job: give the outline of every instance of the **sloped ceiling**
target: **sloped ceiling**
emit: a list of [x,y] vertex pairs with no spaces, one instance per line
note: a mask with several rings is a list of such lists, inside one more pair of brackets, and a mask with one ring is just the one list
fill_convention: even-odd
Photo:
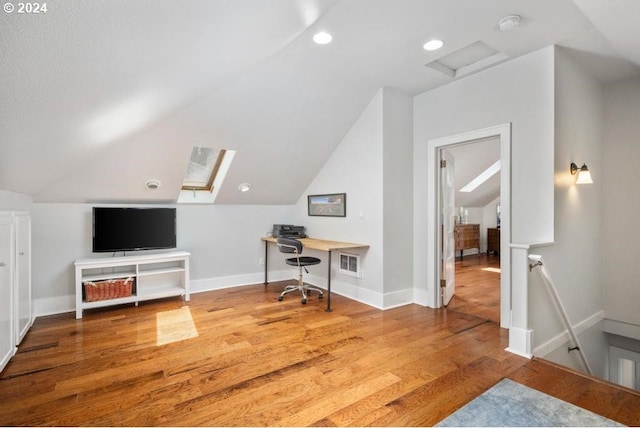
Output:
[[479,186],[472,192],[462,192],[459,190],[500,159],[500,140],[497,138],[491,138],[453,147],[448,149],[454,160],[454,175],[455,205],[469,207],[483,207],[500,196],[500,171],[496,174]]
[[[0,20],[0,189],[33,195],[35,201],[70,202],[175,202],[192,146],[201,145],[238,151],[216,203],[287,204],[296,201],[380,87],[390,87],[414,95],[453,81],[423,65],[479,40],[512,58],[558,43],[602,80],[613,80],[637,75],[640,62],[640,30],[631,17],[640,16],[640,2],[632,0],[414,0],[113,0],[107,1],[61,0],[47,2],[47,14],[36,15],[2,13]],[[498,19],[516,13],[523,17],[521,27],[508,33],[497,30]],[[317,30],[330,30],[335,40],[328,46],[316,46],[310,39]],[[433,36],[446,40],[443,50],[426,53],[420,46]],[[142,183],[151,177],[161,180],[163,186],[151,192]],[[252,184],[252,191],[241,194],[236,187],[244,181]]]

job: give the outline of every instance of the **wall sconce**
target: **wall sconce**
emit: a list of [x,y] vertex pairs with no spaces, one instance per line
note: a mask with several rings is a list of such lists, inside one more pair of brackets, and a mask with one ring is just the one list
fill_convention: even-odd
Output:
[[589,171],[587,166],[583,163],[582,167],[578,168],[575,163],[571,162],[570,167],[571,174],[574,175],[578,174],[576,184],[592,184],[593,182]]

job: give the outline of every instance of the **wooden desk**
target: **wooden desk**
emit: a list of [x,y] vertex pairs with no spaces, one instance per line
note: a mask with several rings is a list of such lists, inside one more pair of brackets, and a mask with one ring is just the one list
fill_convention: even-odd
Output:
[[[325,240],[310,238],[300,238],[299,241],[303,244],[303,248],[312,249],[327,252],[328,256],[327,291],[327,306],[326,311],[331,313],[331,259],[332,251],[336,250],[359,249],[369,248],[369,245],[360,244],[336,241]],[[264,284],[268,285],[268,243],[277,243],[277,238],[271,237],[262,237],[261,240],[265,242],[265,277]]]

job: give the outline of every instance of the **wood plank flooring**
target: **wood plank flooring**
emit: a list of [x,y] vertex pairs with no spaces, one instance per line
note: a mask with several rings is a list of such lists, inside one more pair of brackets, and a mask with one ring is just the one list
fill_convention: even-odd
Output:
[[465,256],[462,260],[456,259],[455,267],[456,279],[456,291],[454,297],[448,305],[448,309],[470,314],[498,323],[500,322],[500,264],[499,256],[493,255],[480,254],[480,255]]
[[176,298],[84,312],[84,319],[76,320],[73,313],[38,318],[21,345],[19,351],[0,375],[0,425],[100,426],[432,426],[506,376],[625,424],[640,425],[640,396],[602,383],[594,382],[540,361],[531,361],[506,352],[507,332],[488,319],[452,310],[434,310],[411,304],[384,312],[334,294],[332,300],[333,313],[325,313],[325,302],[313,296],[305,306],[295,296],[278,303],[277,297],[284,284],[261,284],[197,294],[187,304]]

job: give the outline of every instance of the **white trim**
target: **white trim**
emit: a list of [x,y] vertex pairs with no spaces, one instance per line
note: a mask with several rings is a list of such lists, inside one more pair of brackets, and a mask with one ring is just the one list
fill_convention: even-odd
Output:
[[531,349],[533,341],[533,330],[527,329],[523,329],[512,326],[509,329],[509,345],[506,349],[506,351],[531,359],[534,355],[526,351]]
[[614,320],[609,319],[605,319],[604,324],[603,331],[607,333],[615,334],[616,335],[633,339],[640,340],[640,325]]
[[[501,167],[500,192],[501,216],[501,248],[508,249],[511,238],[511,170],[510,166],[511,158],[511,123],[507,123],[500,125],[494,126],[450,136],[434,139],[428,141],[427,164],[427,174],[428,178],[427,189],[427,261],[428,282],[427,306],[435,308],[441,307],[439,288],[440,276],[438,265],[438,250],[441,246],[438,230],[438,209],[437,199],[439,184],[439,150],[446,147],[488,138],[498,137],[500,139]],[[511,299],[511,275],[510,271],[511,261],[510,251],[501,251],[501,300],[500,321],[501,327],[506,328],[510,327]]]
[[70,312],[75,312],[76,309],[75,304],[76,299],[75,294],[71,295],[60,296],[35,299],[33,303],[34,313],[34,319],[36,317],[52,315]]
[[[191,293],[198,293],[241,286],[261,284],[264,283],[264,272],[228,276],[193,280],[190,282]],[[297,270],[286,269],[287,270],[269,271],[268,278],[270,282],[275,282],[294,279],[298,276]]]
[[[566,344],[570,339],[568,331],[564,329],[564,331],[546,342],[536,347],[533,351],[533,355],[539,357],[543,357]],[[604,311],[600,311],[593,314],[587,318],[581,321],[574,326],[575,335],[580,335],[591,328],[604,319]]]

